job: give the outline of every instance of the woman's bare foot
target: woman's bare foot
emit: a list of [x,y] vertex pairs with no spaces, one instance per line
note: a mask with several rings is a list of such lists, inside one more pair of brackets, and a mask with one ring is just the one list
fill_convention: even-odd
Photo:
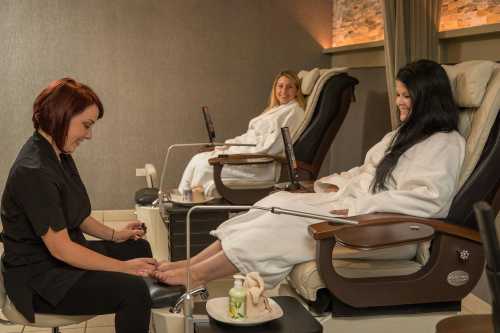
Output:
[[181,268],[185,268],[187,264],[186,261],[187,260],[183,260],[172,262],[164,260],[160,261],[157,267],[157,271],[164,271],[176,269]]
[[[173,269],[162,271],[156,271],[152,273],[153,277],[162,282],[169,285],[182,285],[187,286],[187,273],[185,268],[179,268],[177,269]],[[204,282],[198,278],[196,272],[191,272],[191,276],[190,287],[196,287],[204,285]]]

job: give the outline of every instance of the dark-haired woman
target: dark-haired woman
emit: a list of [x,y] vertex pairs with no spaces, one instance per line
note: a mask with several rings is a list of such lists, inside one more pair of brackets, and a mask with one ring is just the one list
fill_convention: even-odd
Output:
[[[401,125],[368,151],[363,165],[342,173],[322,178],[315,183],[315,193],[305,194],[281,192],[268,196],[255,205],[261,206],[274,206],[321,214],[356,215],[377,212],[391,212],[423,217],[446,217],[456,191],[458,179],[465,153],[465,141],[457,131],[458,110],[454,103],[448,77],[440,64],[426,60],[421,60],[401,68],[397,76],[396,87],[397,93],[396,102],[400,115]],[[258,210],[251,210],[247,213],[228,220],[211,233],[219,239],[192,260],[192,278],[199,284],[240,271],[244,273],[256,271],[262,275],[267,287],[272,287],[285,278],[295,264],[312,260],[315,256],[315,243],[308,233],[307,226],[318,221],[300,217],[273,214]],[[346,249],[333,253],[336,258],[413,259],[416,254],[416,244],[396,248],[358,253]],[[184,283],[185,262],[161,263],[154,275],[166,283]]]
[[[39,94],[34,103],[33,114],[34,133],[23,146],[10,171],[1,200],[2,238],[5,250],[2,260],[5,285],[8,296],[27,320],[34,322],[34,313],[49,313],[71,315],[83,315],[116,313],[115,320],[116,332],[147,333],[149,328],[151,302],[148,290],[142,277],[152,272],[156,266],[148,243],[140,238],[145,234],[139,223],[133,222],[121,230],[115,230],[97,221],[90,216],[91,210],[90,201],[71,155],[83,141],[91,139],[93,125],[103,116],[104,110],[101,102],[91,88],[68,78],[53,82]],[[102,239],[102,241],[86,241],[83,233]]]

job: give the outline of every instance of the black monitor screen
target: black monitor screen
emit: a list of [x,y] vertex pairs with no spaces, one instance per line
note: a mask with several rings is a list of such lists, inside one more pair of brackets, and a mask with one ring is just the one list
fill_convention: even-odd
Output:
[[288,127],[283,127],[281,129],[287,161],[290,179],[291,184],[298,184],[298,178],[299,178],[297,162],[294,154],[293,145]]
[[210,115],[208,111],[208,107],[206,106],[202,106],[202,111],[205,123],[206,128],[208,135],[209,142],[212,143],[215,141],[216,137],[214,126]]

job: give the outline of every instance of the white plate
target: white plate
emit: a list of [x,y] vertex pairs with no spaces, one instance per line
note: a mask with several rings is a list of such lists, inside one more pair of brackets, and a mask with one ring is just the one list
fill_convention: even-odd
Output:
[[228,297],[220,297],[208,300],[206,304],[206,309],[210,317],[220,322],[233,325],[242,326],[251,326],[260,324],[268,322],[272,320],[277,319],[283,316],[283,311],[278,303],[271,298],[269,298],[269,302],[272,310],[271,312],[266,312],[259,316],[254,318],[249,318],[242,320],[236,320],[231,318],[228,311],[229,305],[229,301]]
[[215,199],[214,197],[207,197],[203,195],[195,197],[194,200],[184,200],[183,196],[177,189],[173,189],[168,191],[166,195],[168,200],[169,201],[176,204],[187,206],[191,206],[208,203],[209,202]]

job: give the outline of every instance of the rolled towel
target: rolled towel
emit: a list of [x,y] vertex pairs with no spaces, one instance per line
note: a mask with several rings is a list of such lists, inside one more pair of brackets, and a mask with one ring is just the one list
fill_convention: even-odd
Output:
[[243,286],[246,288],[247,295],[246,300],[247,318],[254,318],[259,316],[267,312],[271,312],[272,310],[267,297],[263,295],[264,291],[264,282],[259,273],[257,272],[251,272],[246,275]]

